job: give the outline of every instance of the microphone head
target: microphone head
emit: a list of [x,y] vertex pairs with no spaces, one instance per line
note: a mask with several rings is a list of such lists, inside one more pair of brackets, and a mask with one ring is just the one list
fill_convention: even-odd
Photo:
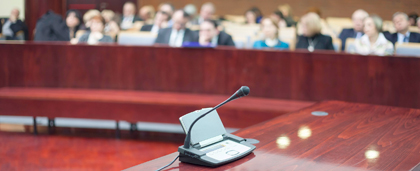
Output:
[[247,96],[250,92],[250,90],[248,86],[243,86],[238,90],[241,92],[242,92],[240,96]]

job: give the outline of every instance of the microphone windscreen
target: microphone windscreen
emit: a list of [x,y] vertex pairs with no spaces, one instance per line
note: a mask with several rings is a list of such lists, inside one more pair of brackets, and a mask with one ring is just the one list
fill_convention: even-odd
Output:
[[242,86],[241,89],[241,91],[244,93],[240,96],[247,96],[250,92],[250,90],[248,86]]

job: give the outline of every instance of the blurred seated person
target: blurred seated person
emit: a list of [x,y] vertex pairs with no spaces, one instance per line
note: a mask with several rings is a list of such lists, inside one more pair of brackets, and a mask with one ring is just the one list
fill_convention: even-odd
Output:
[[189,14],[192,19],[195,19],[197,11],[196,6],[193,4],[188,4],[183,8],[185,12]]
[[[20,20],[19,17],[20,11],[17,9],[12,9],[11,13],[9,18],[1,19],[0,24],[0,33],[2,33],[2,39],[7,40],[27,40],[28,38],[28,29],[25,23]],[[20,32],[23,34],[19,35],[19,33]]]
[[285,27],[287,27],[287,24],[285,20],[284,21],[284,17],[282,13],[283,12],[276,10],[278,11],[273,12],[270,16],[270,17],[280,28]]
[[253,25],[257,24],[257,16],[254,11],[250,10],[247,10],[245,13],[245,24],[249,25]]
[[95,16],[101,15],[101,14],[98,10],[94,9],[90,9],[92,10],[88,10],[83,16],[84,28],[82,28],[80,29],[89,30],[90,28],[91,22],[90,20]]
[[411,32],[409,30],[410,25],[409,18],[407,14],[400,12],[398,12],[393,15],[393,22],[397,32],[392,34],[388,38],[393,44],[398,43],[406,43],[411,42],[416,43],[420,43],[420,35],[419,33]]
[[293,18],[291,6],[290,8],[290,5],[286,4],[282,5],[281,4],[278,8],[279,11],[283,14],[285,22],[286,22],[287,26],[288,27],[292,27],[296,25],[296,23]]
[[167,27],[167,23],[170,15],[163,11],[158,11],[156,14],[153,24],[147,25],[142,26],[141,30],[139,31],[147,31],[158,34],[159,30]]
[[261,11],[258,7],[252,7],[250,10],[254,12],[256,16],[256,23],[258,23],[258,25],[261,21],[263,17],[263,15]]
[[112,38],[110,36],[106,35],[104,35],[104,31],[105,21],[100,15],[99,15],[92,17],[90,20],[91,24],[90,25],[90,31],[89,31],[80,37],[78,42],[85,42],[89,44],[107,43],[111,43],[114,42]]
[[253,48],[258,49],[264,49],[268,48],[279,49],[289,49],[289,45],[286,43],[279,40],[279,27],[275,21],[269,18],[264,18],[261,23],[261,26],[262,32],[264,36],[264,40],[259,40],[254,43]]
[[173,21],[173,26],[168,28],[160,29],[160,30],[156,39],[155,43],[160,44],[167,44],[172,47],[180,47],[182,46],[184,42],[198,42],[198,35],[196,32],[192,31],[186,27],[187,22],[189,22],[189,16],[185,11],[181,10],[176,10],[172,17]]
[[296,49],[306,49],[311,52],[312,52],[317,49],[322,50],[334,50],[334,48],[332,42],[332,38],[329,36],[321,34],[321,21],[319,15],[311,12],[305,15],[301,18],[301,24],[303,32],[303,35],[302,35],[298,37],[298,41],[296,45]]
[[68,10],[66,14],[66,18],[64,20],[60,15],[56,14],[52,11],[49,11],[41,17],[38,21],[36,25],[35,32],[35,36],[34,41],[69,41],[75,38],[76,33],[79,29],[81,25],[82,18],[80,13],[76,10]]
[[370,15],[365,11],[361,9],[358,9],[353,13],[352,18],[353,28],[343,29],[339,36],[342,42],[342,46],[341,49],[343,50],[345,49],[345,45],[347,38],[358,38],[362,37],[363,33],[363,27],[364,19]]
[[365,33],[362,37],[355,40],[355,53],[365,55],[381,55],[379,56],[388,55],[392,55],[394,50],[393,45],[390,41],[389,42],[381,32],[382,28],[382,20],[379,16],[371,15],[364,19],[364,33]]
[[120,29],[117,23],[120,23],[116,21],[115,22],[116,18],[115,13],[111,10],[103,10],[101,13],[101,15],[103,18],[105,22],[104,30],[105,34],[117,35],[117,34],[120,30]]
[[409,16],[410,26],[417,26],[417,21],[418,17],[419,17],[417,13],[413,12],[412,14],[411,12]]
[[149,5],[145,6],[143,6],[139,11],[139,17],[144,21],[145,21],[146,24],[152,24],[154,20],[155,14],[155,8],[153,6]]
[[211,20],[213,15],[214,15],[215,11],[215,7],[212,2],[208,2],[206,3],[205,3],[201,6],[200,13],[199,17],[192,20],[191,23],[191,24],[195,25],[199,25],[205,20]]
[[169,27],[171,27],[173,23],[172,18],[173,13],[174,15],[175,7],[173,6],[174,5],[168,2],[164,3],[161,3],[158,8],[159,11],[163,11],[167,13],[168,14],[169,14],[168,28]]
[[202,21],[200,25],[199,37],[199,41],[200,45],[207,46],[209,45],[214,46],[220,45],[223,46],[235,46],[234,42],[231,36],[223,31],[219,31],[217,22],[213,20],[208,19],[203,21]]
[[120,24],[120,28],[123,30],[127,30],[132,28],[133,27],[135,22],[138,21],[144,21],[136,15],[136,7],[134,3],[132,2],[126,2],[123,7],[123,15],[122,20]]

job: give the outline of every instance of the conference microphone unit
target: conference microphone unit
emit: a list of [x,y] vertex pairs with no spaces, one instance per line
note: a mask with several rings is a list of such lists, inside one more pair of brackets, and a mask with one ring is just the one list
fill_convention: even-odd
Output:
[[182,162],[206,166],[215,167],[237,160],[251,153],[256,147],[243,138],[227,133],[219,116],[216,110],[225,104],[231,101],[248,95],[250,91],[249,87],[243,86],[238,90],[229,98],[213,108],[207,108],[189,113],[183,116],[179,119],[183,129],[186,134],[186,137],[183,145],[178,148],[179,156],[179,160]]

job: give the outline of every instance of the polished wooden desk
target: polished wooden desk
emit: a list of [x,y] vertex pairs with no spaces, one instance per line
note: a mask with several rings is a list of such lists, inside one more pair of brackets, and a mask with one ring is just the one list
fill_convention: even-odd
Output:
[[229,95],[243,85],[249,86],[252,92],[249,96],[268,98],[309,101],[336,100],[392,106],[415,108],[420,108],[420,58],[410,57],[393,57],[365,56],[322,51],[313,53],[267,50],[251,50],[220,47],[213,49],[200,49],[161,47],[102,45],[93,46],[87,45],[70,45],[65,43],[33,42],[18,43],[0,42],[0,87],[31,87],[56,88],[110,89],[170,92]]
[[[351,171],[356,170],[420,170],[420,110],[416,109],[402,108],[343,102],[337,101],[328,101],[319,103],[311,107],[292,113],[281,116],[269,121],[237,131],[235,134],[241,137],[258,139],[260,143],[256,144],[256,150],[248,156],[236,161],[217,168],[210,168],[187,164],[177,161],[165,170],[244,170],[318,170],[322,171],[329,170]],[[154,170],[167,164],[179,154],[176,152],[165,156],[133,167],[126,170]],[[315,116],[310,113],[314,111],[326,111],[329,116]]]

